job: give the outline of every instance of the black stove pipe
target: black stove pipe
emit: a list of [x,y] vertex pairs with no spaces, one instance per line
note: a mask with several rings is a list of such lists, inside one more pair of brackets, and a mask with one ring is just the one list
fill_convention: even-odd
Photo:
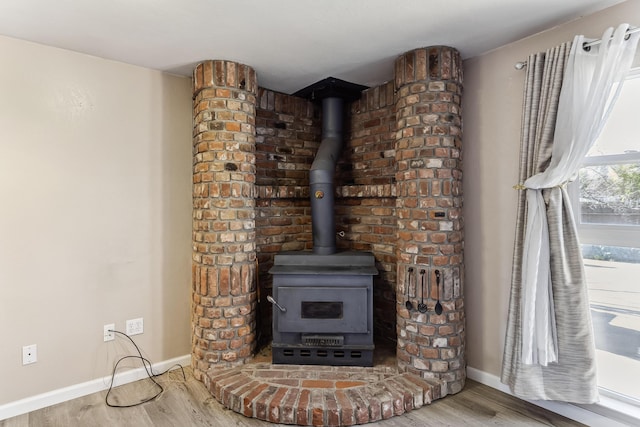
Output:
[[313,241],[313,250],[314,254],[326,255],[333,254],[337,251],[336,246],[336,232],[334,208],[334,177],[337,161],[342,150],[343,138],[342,132],[343,124],[343,108],[344,102],[342,98],[334,97],[327,97],[322,100],[322,139],[310,171],[311,206]]

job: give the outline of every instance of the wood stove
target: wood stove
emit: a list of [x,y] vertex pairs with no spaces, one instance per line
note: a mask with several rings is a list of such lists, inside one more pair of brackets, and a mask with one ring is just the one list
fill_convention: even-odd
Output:
[[373,366],[373,276],[378,274],[372,253],[337,252],[334,212],[334,173],[343,143],[343,120],[345,100],[357,100],[365,87],[330,77],[298,91],[295,95],[322,102],[322,139],[309,173],[313,243],[313,252],[290,252],[276,255],[270,272],[273,276],[273,294],[267,298],[273,305],[273,341],[272,345],[273,363]]
[[373,255],[369,253],[346,252],[329,255],[319,255],[307,252],[292,252],[277,254],[270,272],[273,276],[273,296],[268,298],[273,304],[273,336],[272,351],[274,364],[341,365],[348,366],[373,366],[373,276],[378,274]]

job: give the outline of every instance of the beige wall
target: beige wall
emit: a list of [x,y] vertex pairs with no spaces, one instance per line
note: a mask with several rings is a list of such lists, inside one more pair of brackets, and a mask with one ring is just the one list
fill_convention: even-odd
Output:
[[625,22],[640,26],[640,1],[630,0],[624,3],[501,48],[464,62],[465,90],[463,100],[464,142],[465,266],[465,303],[467,310],[467,350],[469,366],[494,375],[500,375],[510,286],[511,263],[515,222],[516,191],[511,188],[517,183],[519,150],[520,121],[524,72],[513,69],[516,62],[525,60],[530,53],[542,51],[572,39],[575,33],[598,39],[606,28]]
[[[102,338],[103,323],[116,323],[116,328],[123,331],[125,319],[144,317],[145,333],[135,339],[154,363],[190,353],[191,83],[189,79],[18,40],[0,37],[0,212],[0,404],[109,375],[116,356],[133,352],[121,339],[105,344]],[[38,345],[38,363],[22,367],[21,347],[28,344]]]

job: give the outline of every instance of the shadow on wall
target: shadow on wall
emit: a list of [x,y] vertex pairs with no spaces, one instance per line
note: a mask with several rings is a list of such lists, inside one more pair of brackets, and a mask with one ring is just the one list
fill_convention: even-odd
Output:
[[[191,307],[191,271],[192,153],[191,79],[163,74],[161,84],[162,90],[157,100],[162,104],[160,134],[155,138],[157,145],[158,165],[163,170],[155,171],[162,181],[158,183],[151,183],[152,193],[161,199],[154,201],[154,206],[159,206],[162,210],[160,224],[153,224],[156,243],[162,245],[161,258],[161,266],[160,277],[154,277],[159,283],[158,288],[161,292],[159,314],[162,318],[164,335],[161,347],[166,358],[181,356],[191,351],[190,317]],[[176,103],[175,99],[182,99],[181,103]]]

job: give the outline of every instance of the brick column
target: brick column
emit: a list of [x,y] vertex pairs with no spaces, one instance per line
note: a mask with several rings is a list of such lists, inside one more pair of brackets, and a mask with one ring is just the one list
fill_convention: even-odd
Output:
[[215,60],[201,63],[194,69],[193,196],[192,335],[192,364],[196,378],[203,380],[204,374],[214,364],[234,365],[244,363],[254,352],[256,343],[255,330],[256,289],[255,284],[256,251],[255,246],[255,117],[257,82],[253,68],[235,62]]
[[[462,389],[465,380],[463,276],[463,225],[461,213],[462,206],[461,121],[462,65],[459,53],[454,48],[439,46],[413,50],[399,57],[395,64],[396,108],[396,178],[398,229],[397,262],[397,358],[399,368],[427,378],[437,378],[443,382],[442,394],[456,393]],[[421,312],[415,308],[421,298],[422,270],[424,274],[426,312]],[[434,310],[438,296],[444,309],[439,316]],[[441,275],[440,293],[436,287],[436,269]],[[414,306],[413,310],[408,310],[405,303],[409,298]]]

